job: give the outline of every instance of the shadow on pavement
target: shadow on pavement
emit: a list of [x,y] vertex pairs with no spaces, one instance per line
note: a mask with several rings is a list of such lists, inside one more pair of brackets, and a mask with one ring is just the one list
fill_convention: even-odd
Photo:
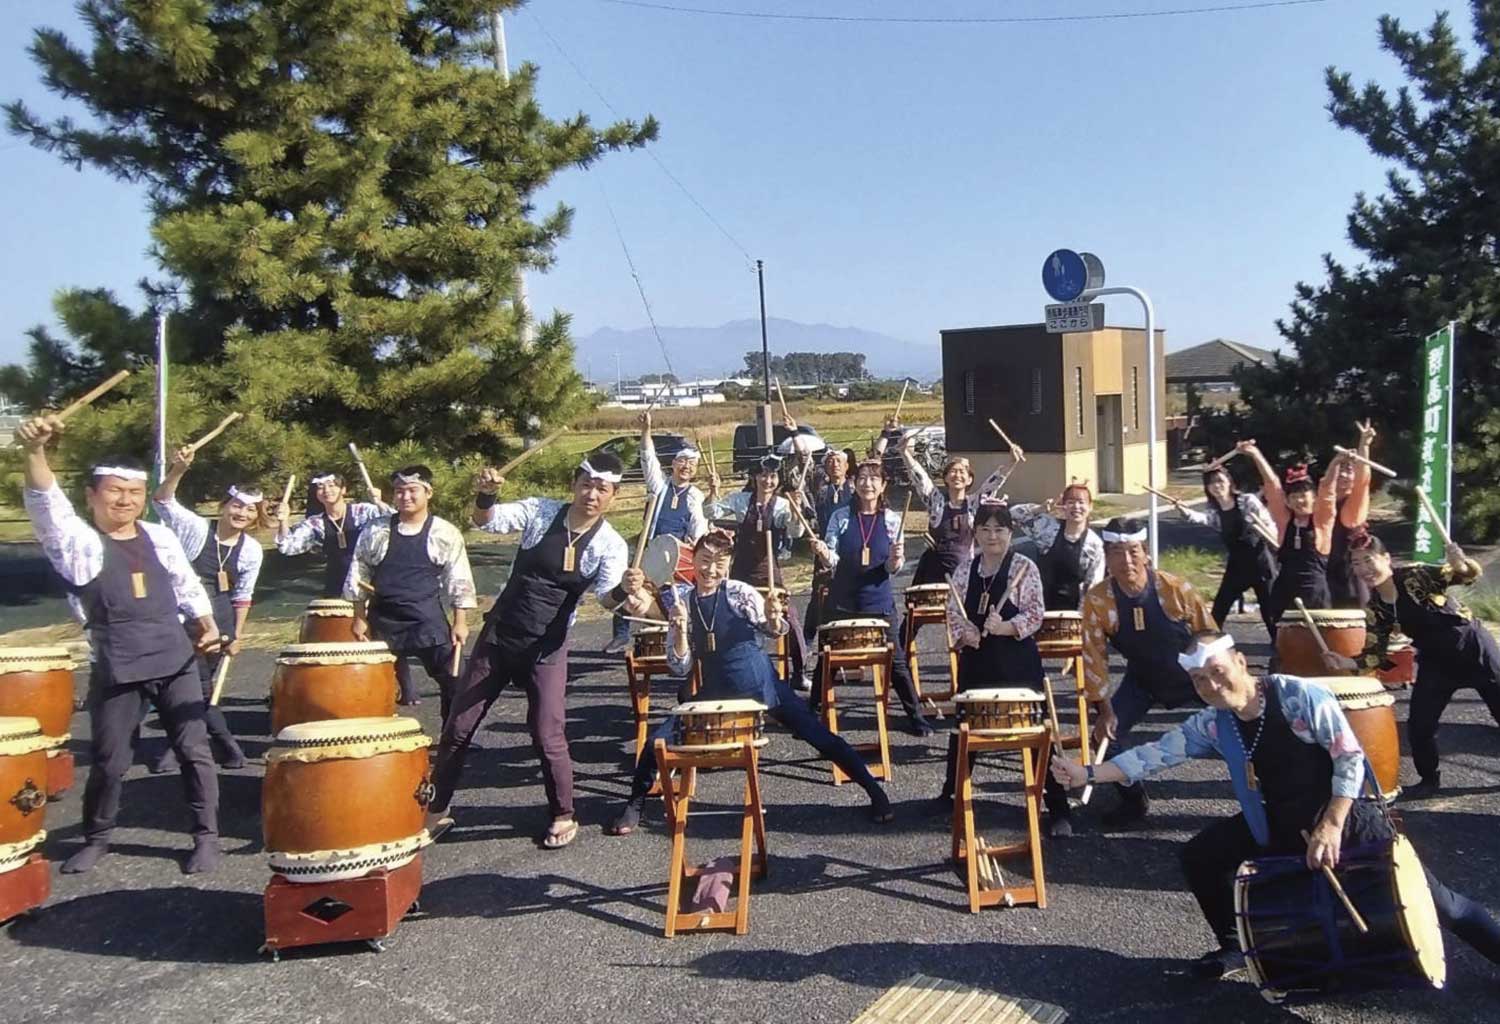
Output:
[[49,904],[37,917],[20,921],[9,929],[9,937],[19,945],[152,962],[167,961],[187,963],[238,963],[254,960],[263,929],[262,904],[260,895],[183,886],[174,888],[133,889],[94,894]]

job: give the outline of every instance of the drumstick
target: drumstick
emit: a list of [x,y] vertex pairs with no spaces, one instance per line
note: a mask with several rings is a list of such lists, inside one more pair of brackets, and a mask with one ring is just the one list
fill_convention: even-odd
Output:
[[1311,631],[1323,654],[1329,654],[1330,650],[1309,611],[1300,597],[1294,599],[1294,603],[1308,629]]
[[[1331,867],[1322,864],[1321,870],[1326,880],[1349,914],[1352,921],[1362,934],[1368,934],[1369,928],[1367,923],[1352,902]],[[1305,842],[1311,843],[1310,836],[1307,830],[1302,830],[1301,835]]]
[[[996,432],[1004,443],[1009,447],[1013,449],[1018,447],[1006,434],[993,418],[988,420],[989,424]],[[1021,454],[1019,461],[1024,462],[1026,461],[1025,455]]]
[[1353,450],[1335,444],[1332,449],[1339,454],[1348,456],[1356,461],[1367,465],[1372,469],[1392,478],[1396,478],[1398,474],[1393,470],[1379,463],[1373,461]]
[[78,411],[87,406],[130,376],[130,370],[121,370],[69,405],[56,415],[58,419],[65,420]]
[[893,546],[901,548],[904,541],[904,534],[906,519],[910,513],[913,496],[913,492],[908,490],[906,496],[905,508],[903,513],[897,535],[893,542]]
[[[774,532],[768,528],[764,533],[766,543],[768,590],[774,590],[776,586],[775,572],[776,568],[776,562],[774,550]],[[774,498],[772,507],[774,508]]]
[[1166,500],[1179,508],[1184,507],[1181,500],[1167,493],[1154,488],[1149,485],[1141,484],[1142,489],[1148,492]]
[[630,622],[660,627],[666,627],[670,625],[670,621],[646,617],[623,615],[618,616],[624,620]]
[[289,476],[281,502],[281,507],[287,507],[291,496],[296,479],[295,473]]
[[639,571],[654,520],[664,491],[652,495],[647,506],[647,512],[641,533],[637,540],[637,544],[632,568]]
[[560,436],[568,431],[568,427],[564,426],[544,437],[498,469],[497,474],[503,477],[556,440]]
[[450,676],[458,677],[463,650],[463,643],[456,640],[453,644],[453,653],[450,666]]
[[774,381],[778,399],[784,419],[791,419],[784,397],[783,391],[778,376]]
[[1052,732],[1051,743],[1054,757],[1062,757],[1060,721],[1052,689],[1050,677],[1043,676],[1044,690]]
[[903,380],[903,389],[898,399],[898,403],[894,415],[895,422],[899,424],[900,415],[911,379],[912,378],[908,377]]
[[1237,447],[1212,460],[1204,469],[1209,470],[1220,468],[1224,462],[1233,457],[1242,453]]
[[1423,487],[1417,486],[1413,489],[1427,514],[1432,521],[1446,547],[1452,545],[1452,539],[1443,521],[1438,515]]
[[[1103,763],[1110,741],[1107,735],[1096,747],[1093,763],[1096,767]],[[1091,782],[1083,788],[1080,797],[1080,805],[1087,805],[1091,797],[1094,786]],[[1086,726],[1086,723],[1081,723],[1081,728]]]
[[209,706],[217,706],[220,700],[232,658],[229,654],[223,654],[215,673],[211,695],[208,702]]
[[368,492],[378,500],[381,500],[381,492],[377,490],[372,481],[365,463],[355,443],[351,441],[348,445],[349,450],[356,463]]
[[187,446],[188,451],[195,453],[200,449],[218,436],[243,415],[240,411],[233,411],[221,420],[217,426],[198,440]]

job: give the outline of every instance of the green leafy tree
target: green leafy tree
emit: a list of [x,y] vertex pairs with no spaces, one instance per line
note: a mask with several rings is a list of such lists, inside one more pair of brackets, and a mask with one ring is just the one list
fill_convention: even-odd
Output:
[[[155,324],[151,313],[138,313],[121,304],[111,291],[71,289],[60,292],[53,298],[53,309],[67,336],[59,338],[44,326],[36,326],[26,332],[29,339],[27,365],[0,366],[0,392],[31,411],[60,406],[74,391],[85,390],[88,384],[122,369],[139,369],[155,358]],[[106,403],[117,398],[118,392],[100,400]]]
[[1365,261],[1351,268],[1325,255],[1326,282],[1318,285],[1299,284],[1289,319],[1278,323],[1296,358],[1279,357],[1270,367],[1243,367],[1237,375],[1249,410],[1238,428],[1280,457],[1301,454],[1310,437],[1322,444],[1352,444],[1355,417],[1373,416],[1383,432],[1376,455],[1410,477],[1415,474],[1421,399],[1420,340],[1451,319],[1459,324],[1455,426],[1455,488],[1459,521],[1470,535],[1488,539],[1500,531],[1500,349],[1500,258],[1496,244],[1500,218],[1500,107],[1500,1],[1472,0],[1472,38],[1467,51],[1444,14],[1425,31],[1409,31],[1391,16],[1379,20],[1381,44],[1399,63],[1408,82],[1392,95],[1373,83],[1357,88],[1347,73],[1327,71],[1333,122],[1362,136],[1373,153],[1392,163],[1385,193],[1373,199],[1360,194],[1348,219],[1348,236]]
[[[539,215],[534,196],[564,168],[586,166],[608,151],[644,145],[657,133],[654,119],[596,127],[582,114],[558,121],[544,117],[533,95],[539,69],[527,63],[506,81],[492,68],[489,26],[494,0],[86,0],[79,6],[92,38],[79,47],[55,30],[38,30],[29,49],[48,89],[86,109],[91,121],[40,117],[18,101],[7,106],[10,130],[76,168],[92,166],[143,187],[153,215],[152,252],[168,279],[151,287],[159,302],[174,291],[180,304],[171,326],[191,354],[191,365],[172,376],[181,398],[168,425],[173,441],[186,438],[230,407],[244,410],[248,420],[205,457],[231,462],[236,472],[276,475],[339,462],[346,441],[358,438],[376,470],[421,459],[461,480],[475,464],[587,406],[563,312],[535,324],[533,339],[513,302],[516,272],[549,268],[572,215],[564,205]],[[75,391],[96,366],[52,350],[31,361],[53,391]],[[80,462],[92,454],[76,441],[63,454]],[[130,403],[136,420],[150,417],[149,403]]]

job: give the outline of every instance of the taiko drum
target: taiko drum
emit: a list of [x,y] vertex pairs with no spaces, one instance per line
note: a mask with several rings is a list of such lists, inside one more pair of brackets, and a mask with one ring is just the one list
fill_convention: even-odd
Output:
[[1035,636],[1042,657],[1068,658],[1081,656],[1083,641],[1082,614],[1075,611],[1045,611],[1042,625]]
[[[1322,651],[1317,639],[1299,611],[1288,611],[1277,624],[1276,648],[1280,673],[1304,677],[1324,676],[1328,671],[1322,660]],[[1331,652],[1355,659],[1362,653],[1366,639],[1366,621],[1364,611],[1356,609],[1320,609],[1308,611],[1314,624]]]
[[27,850],[41,841],[45,818],[48,738],[35,717],[2,717],[0,721],[0,847],[24,845]]
[[964,691],[954,696],[955,709],[961,721],[967,724],[972,732],[985,733],[1034,732],[1043,728],[1046,718],[1045,694],[1028,687],[997,687]]
[[1367,676],[1314,678],[1309,680],[1326,688],[1336,696],[1374,771],[1380,792],[1387,799],[1393,799],[1399,792],[1400,749],[1398,728],[1394,710],[1395,698],[1379,680]]
[[352,629],[354,610],[352,602],[336,599],[316,599],[309,603],[302,620],[299,635],[299,643],[352,643],[357,641]]
[[374,642],[356,643],[298,644],[283,648],[278,656],[271,685],[271,725],[273,734],[300,723],[335,719],[386,717],[395,715],[396,695],[395,657],[384,643]]

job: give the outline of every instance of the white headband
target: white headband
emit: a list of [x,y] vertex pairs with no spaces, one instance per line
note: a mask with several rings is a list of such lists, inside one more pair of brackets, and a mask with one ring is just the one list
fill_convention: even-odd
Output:
[[398,486],[410,484],[420,484],[426,487],[430,491],[432,491],[432,484],[417,474],[412,474],[408,475],[399,473],[394,473],[391,478],[393,483]]
[[1146,527],[1142,527],[1134,533],[1118,533],[1105,530],[1101,532],[1101,537],[1104,543],[1146,542],[1148,538],[1148,533]]
[[685,458],[697,459],[701,457],[701,453],[694,447],[689,446],[680,450],[674,455],[674,459]]
[[232,485],[228,489],[228,495],[231,499],[235,499],[247,504],[258,504],[264,500],[264,496],[261,492],[253,490],[246,490],[242,491]]
[[623,479],[621,474],[609,471],[596,470],[586,458],[581,464],[579,468],[586,476],[604,481],[609,483],[618,485]]
[[314,486],[318,486],[327,483],[332,483],[337,482],[337,475],[333,473],[327,473],[311,478],[310,483]]
[[1178,657],[1178,662],[1183,669],[1190,671],[1202,669],[1214,655],[1235,648],[1233,636],[1226,634],[1213,641],[1196,646],[1192,651],[1180,653]]
[[93,467],[92,475],[96,477],[103,476],[113,476],[121,479],[135,481],[145,481],[149,478],[146,471],[134,468],[106,465]]

